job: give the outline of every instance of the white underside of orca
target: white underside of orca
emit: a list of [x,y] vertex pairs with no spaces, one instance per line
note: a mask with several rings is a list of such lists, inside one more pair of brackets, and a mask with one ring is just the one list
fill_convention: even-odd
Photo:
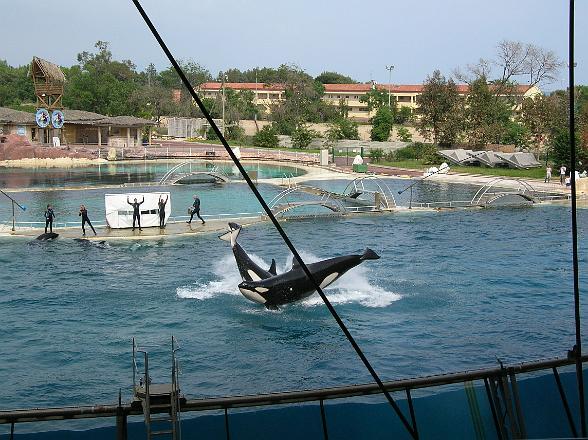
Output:
[[265,304],[267,300],[260,295],[259,293],[243,288],[240,287],[239,289],[243,295],[244,296],[248,299],[254,302],[260,303],[261,304]]
[[259,275],[252,270],[250,269],[248,269],[247,272],[253,281],[260,281],[261,279]]
[[338,277],[339,273],[335,272],[331,274],[324,278],[320,285],[320,287],[321,289],[327,286],[333,282]]

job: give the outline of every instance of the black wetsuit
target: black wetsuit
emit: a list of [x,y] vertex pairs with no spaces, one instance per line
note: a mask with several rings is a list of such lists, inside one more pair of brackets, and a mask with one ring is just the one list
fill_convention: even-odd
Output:
[[56,217],[52,208],[48,208],[45,212],[44,214],[46,221],[45,229],[45,233],[47,233],[47,229],[48,227],[50,228],[50,232],[52,233],[52,229],[53,219]]
[[159,218],[160,228],[164,228],[165,224],[165,207],[167,203],[168,199],[167,197],[165,201],[163,201],[160,199],[158,203],[159,211]]
[[194,200],[193,207],[190,219],[188,222],[190,224],[195,214],[201,220],[203,225],[205,223],[204,219],[200,216],[200,199],[196,197]]
[[88,224],[96,236],[96,232],[88,216],[87,209],[86,210],[85,208],[80,210],[79,214],[82,218],[82,228],[83,234],[85,237],[86,233],[85,228],[85,223],[89,223]]
[[132,228],[134,231],[135,227],[135,222],[137,221],[139,229],[139,230],[143,230],[141,229],[140,216],[140,205],[145,202],[144,201],[144,197],[141,202],[135,202],[131,203],[127,198],[127,203],[133,207],[133,224]]

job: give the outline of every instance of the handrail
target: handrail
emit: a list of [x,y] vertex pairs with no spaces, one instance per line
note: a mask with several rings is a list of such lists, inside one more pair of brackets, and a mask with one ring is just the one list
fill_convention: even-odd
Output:
[[[208,398],[188,400],[181,407],[181,411],[203,411],[228,408],[265,406],[269,405],[298,403],[356,397],[366,395],[380,394],[381,390],[375,382],[362,384],[307,390],[251,395]],[[392,392],[442,386],[500,376],[507,372],[516,374],[529,373],[565,366],[573,365],[576,361],[573,357],[566,357],[524,362],[502,367],[492,367],[475,370],[450,373],[389,381],[383,382],[387,391]],[[133,407],[129,404],[119,405],[107,405],[49,408],[36,408],[0,411],[0,424],[69,419],[108,417],[115,417],[119,411],[126,415],[140,415],[142,411]],[[582,363],[588,362],[588,354],[581,358]],[[153,413],[157,412],[155,407]]]

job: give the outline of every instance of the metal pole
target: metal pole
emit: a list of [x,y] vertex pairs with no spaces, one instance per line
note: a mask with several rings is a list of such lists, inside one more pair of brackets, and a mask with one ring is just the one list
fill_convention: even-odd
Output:
[[553,371],[555,379],[565,412],[567,417],[570,428],[574,437],[578,437],[576,426],[572,416],[572,414],[563,388],[558,371],[556,367],[553,367]]
[[321,417],[323,432],[323,439],[328,440],[328,431],[327,427],[326,418],[324,407],[324,402],[322,398],[320,401],[320,407]]
[[226,436],[227,440],[230,440],[230,434],[229,425],[228,412],[226,407],[224,408],[225,420],[225,424]]
[[580,303],[578,257],[577,228],[576,178],[576,153],[575,130],[575,113],[574,94],[575,90],[574,77],[574,0],[570,0],[569,7],[569,116],[569,126],[571,167],[571,186],[572,210],[571,214],[572,220],[572,246],[573,268],[574,301],[576,344],[575,350],[576,358],[576,369],[579,399],[579,405],[581,425],[581,433],[584,438],[587,434],[585,411],[585,402],[583,372],[581,359],[582,355],[580,308]]
[[389,65],[391,66],[386,66],[386,68],[389,72],[388,94],[388,107],[391,108],[391,78],[392,70],[394,69],[394,65]]
[[14,204],[15,204],[14,200],[11,201],[12,209],[12,231],[15,231],[15,208]]

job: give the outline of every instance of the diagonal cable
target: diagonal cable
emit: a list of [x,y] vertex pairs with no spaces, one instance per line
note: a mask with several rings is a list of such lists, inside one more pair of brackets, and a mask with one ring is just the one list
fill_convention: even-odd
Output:
[[391,395],[386,389],[383,383],[374,369],[324,293],[312,275],[296,249],[257,189],[248,175],[204,105],[192,87],[187,78],[143,8],[139,0],[132,0],[137,9],[192,97],[200,109],[231,158],[277,230],[304,272],[315,288],[331,314],[356,352],[405,427],[413,438],[418,439],[418,432],[412,427]]

